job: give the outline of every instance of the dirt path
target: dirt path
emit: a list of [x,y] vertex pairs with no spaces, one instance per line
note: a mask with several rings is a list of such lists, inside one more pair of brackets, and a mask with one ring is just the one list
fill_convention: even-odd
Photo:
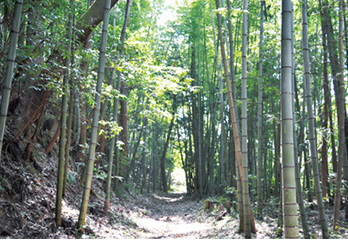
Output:
[[159,195],[153,194],[146,197],[137,199],[136,205],[134,211],[137,207],[137,214],[132,214],[132,220],[140,227],[144,229],[144,231],[141,235],[142,238],[152,238],[156,239],[163,238],[208,238],[210,233],[218,228],[217,224],[209,220],[204,212],[204,201],[195,201],[183,194],[173,194]]

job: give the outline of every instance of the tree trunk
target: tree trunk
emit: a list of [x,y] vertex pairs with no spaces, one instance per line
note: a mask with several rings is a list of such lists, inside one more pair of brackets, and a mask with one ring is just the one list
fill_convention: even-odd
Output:
[[[141,129],[137,140],[136,143],[133,154],[131,160],[131,161],[127,169],[125,176],[125,181],[128,182],[131,177],[132,174],[134,174],[135,167],[136,161],[136,155],[138,151],[138,149],[140,145],[141,140],[143,132],[145,128],[145,125],[143,121],[143,125]],[[133,177],[134,179],[134,176]]]
[[[211,122],[212,130],[211,152],[210,159],[211,159],[210,164],[211,165],[209,169],[210,174],[210,192],[213,196],[215,193],[215,186],[214,181],[215,183],[214,171],[214,167],[215,157],[214,159],[215,151],[215,147],[216,129],[215,127],[216,123],[216,113],[215,108],[216,106],[215,101],[211,101],[211,107],[212,115],[211,119],[212,123]],[[217,44],[215,33],[216,35],[214,20],[212,8],[212,3],[210,3],[210,7],[212,22],[213,36],[215,51],[215,73],[216,73],[219,67],[218,58],[218,42]],[[212,93],[211,95],[214,100],[214,94]],[[215,86],[215,82],[213,85]],[[218,77],[218,75],[215,76]]]
[[141,165],[141,193],[143,193],[145,188],[146,182],[146,167],[145,163],[146,157],[146,145],[147,131],[146,127],[147,123],[147,119],[145,117],[144,123],[145,121],[144,125],[143,144],[142,154]]
[[68,169],[70,154],[70,149],[72,137],[72,127],[73,115],[74,95],[73,90],[71,87],[70,92],[69,113],[68,124],[67,140],[65,152],[65,161],[64,170],[63,187],[63,191],[62,193],[64,198],[65,194],[67,181]]
[[283,202],[284,226],[285,238],[299,238],[297,209],[296,196],[295,169],[294,157],[293,132],[293,116],[292,118],[293,110],[292,79],[292,34],[291,30],[292,14],[292,4],[291,0],[282,0],[282,16],[281,39],[281,85],[280,89],[281,105],[281,139],[282,152]]
[[[108,169],[106,182],[105,191],[105,195],[104,210],[107,215],[109,207],[109,202],[111,198],[111,189],[112,171],[113,167],[114,153],[116,142],[117,137],[116,135],[112,135],[109,152],[108,159]],[[114,104],[113,115],[111,120],[115,122],[117,122],[118,112],[118,106],[119,100],[118,102],[118,97],[114,96],[113,95]],[[120,85],[119,82],[114,80],[116,69],[114,67],[111,77],[113,89],[118,90]]]
[[157,167],[156,154],[155,155],[156,151],[155,139],[157,135],[156,133],[157,133],[156,129],[153,125],[152,136],[152,160],[153,168],[152,166],[153,171],[152,178],[153,186],[152,191],[155,192],[156,190],[157,171]]
[[339,224],[339,214],[341,198],[342,173],[342,166],[346,160],[345,157],[346,146],[345,133],[345,96],[344,73],[344,65],[343,61],[344,57],[343,50],[343,16],[342,12],[343,12],[342,0],[340,0],[339,5],[339,53],[340,57],[339,68],[339,88],[340,94],[339,92],[340,100],[338,106],[339,106],[338,111],[339,119],[339,145],[338,156],[339,156],[337,164],[337,171],[336,186],[334,216],[333,229],[334,231],[338,230]]
[[239,222],[239,231],[243,231],[244,227],[244,222],[243,205],[243,198],[242,185],[241,178],[238,161],[235,161],[236,173],[237,184],[238,200],[238,204]]
[[[109,0],[95,0],[88,8],[86,12],[77,20],[76,27],[79,31],[77,31],[78,35],[78,40],[81,42],[85,42],[85,41],[92,32],[99,24],[99,23],[103,21],[104,7],[106,3]],[[110,9],[119,1],[117,0],[111,0]]]
[[59,149],[58,172],[57,186],[56,205],[56,222],[57,226],[61,226],[61,218],[62,198],[64,194],[64,177],[65,173],[63,172],[68,169],[63,165],[67,164],[65,160],[66,133],[67,108],[67,102],[69,91],[69,86],[68,86],[70,78],[70,63],[71,63],[70,59],[72,39],[71,38],[72,34],[73,22],[73,16],[74,0],[70,0],[70,11],[68,27],[67,32],[68,43],[67,48],[68,55],[65,60],[65,64],[66,70],[64,71],[64,75],[62,88],[63,92],[61,112],[61,122],[60,127],[61,125],[59,144]]
[[[305,239],[306,238],[310,238],[307,220],[307,216],[305,210],[304,202],[303,199],[303,195],[300,176],[300,167],[301,165],[298,160],[299,153],[299,151],[301,155],[301,151],[302,150],[298,151],[298,146],[296,134],[295,123],[296,121],[295,108],[293,105],[294,130],[294,147],[295,165],[295,169],[296,187],[296,191],[297,199],[300,211],[301,221]],[[297,92],[297,86],[295,74],[294,71],[294,67],[293,70],[293,93]],[[294,30],[293,25],[292,23],[292,30]],[[292,35],[293,37],[294,35],[294,31]],[[294,54],[291,55],[294,57]],[[297,93],[296,96],[298,96]]]
[[[122,160],[120,165],[120,169],[122,173],[126,173],[126,159],[128,155],[128,122],[127,103],[127,99],[124,99],[120,101],[120,125],[122,128],[121,135],[121,139],[123,143],[122,147],[123,149],[122,154],[123,152]],[[121,92],[124,96],[128,96],[128,89],[125,80],[122,81],[120,80],[121,78],[121,72],[117,70],[117,77],[118,81],[121,81],[121,86]],[[122,56],[123,54],[124,49],[123,48],[123,44],[125,40],[126,34],[126,29],[128,25],[129,16],[126,17],[122,30],[121,37],[124,37],[120,39],[122,44],[121,49]],[[126,8],[128,12],[128,14],[133,3],[133,0],[127,0],[127,3]],[[125,177],[127,176],[122,176]]]
[[[79,148],[78,146],[79,159],[85,163],[80,182],[82,187],[83,186],[84,186],[86,174],[87,166],[86,158],[87,146],[87,124],[89,119],[87,119],[87,101],[84,99],[82,99],[81,116],[81,126]],[[90,49],[91,45],[91,32],[86,36],[85,36],[83,40],[80,40],[83,45],[84,50],[86,51]],[[81,70],[83,74],[83,78],[86,79],[88,74],[88,69],[89,61],[87,60],[82,60],[81,63]],[[90,6],[90,2],[88,2],[88,9]]]
[[331,67],[331,73],[333,78],[333,82],[335,94],[336,104],[337,110],[339,107],[339,99],[340,101],[339,92],[339,79],[338,72],[339,74],[338,59],[337,54],[334,49],[338,47],[334,46],[335,41],[332,37],[332,26],[331,19],[328,13],[328,0],[323,0],[324,12],[325,23],[326,23],[325,29],[327,36],[330,63]]
[[198,112],[197,110],[198,115],[197,124],[198,131],[197,131],[198,161],[198,174],[199,192],[199,196],[202,196],[204,191],[203,186],[203,170],[202,151],[202,145],[203,147],[202,140],[202,128],[203,124],[201,116],[201,104],[201,91],[203,90],[203,84],[201,84],[201,63],[200,59],[201,47],[200,45],[201,39],[200,33],[201,31],[200,27],[201,23],[201,10],[199,6],[199,16],[198,37],[198,79],[197,77],[198,82],[198,86],[202,88],[198,93]]
[[[220,188],[224,188],[223,187],[225,183],[224,174],[224,168],[225,170],[224,164],[224,160],[225,156],[224,155],[225,149],[225,145],[226,145],[224,140],[225,136],[225,132],[224,115],[224,106],[223,87],[223,82],[222,75],[220,75],[219,78],[219,88],[220,94],[219,92],[220,100],[220,122],[221,126],[220,141],[219,161],[219,182]],[[219,189],[220,191],[223,189]]]
[[248,23],[247,21],[248,17],[246,12],[247,10],[247,0],[243,0],[243,11],[242,44],[242,98],[241,96],[242,103],[242,113],[241,117],[242,125],[242,166],[243,172],[242,176],[243,176],[242,180],[243,190],[243,198],[244,228],[245,238],[251,238],[251,233],[249,205],[249,195],[248,172],[248,147],[247,142],[248,138],[248,134],[247,127],[248,129],[247,120],[247,31]]
[[261,185],[262,163],[262,60],[263,38],[263,17],[264,13],[263,10],[266,6],[265,0],[261,0],[260,21],[260,36],[259,51],[258,68],[259,72],[258,91],[258,140],[257,161],[257,198],[258,212],[258,216],[261,220],[262,218],[262,206],[261,189]]
[[[295,167],[296,189],[297,201],[299,206],[302,226],[305,238],[310,238],[307,220],[303,198],[303,194],[301,185],[300,172],[300,166],[301,166],[298,161],[298,145],[297,140],[295,123],[296,121],[295,108],[295,104],[293,100],[293,120],[294,118],[293,124],[294,124],[293,128],[294,134],[293,132],[294,138],[294,147]],[[296,100],[298,96],[298,95],[296,75],[295,76],[294,57],[294,41],[292,41],[292,93],[294,97],[296,91]],[[292,6],[292,21],[291,25],[292,31],[292,39],[294,39],[294,21],[293,17],[294,15],[293,4]]]
[[[274,145],[274,149],[275,155],[274,153],[275,159],[274,157],[275,165],[274,177],[275,179],[275,196],[278,197],[279,197],[280,193],[280,187],[281,187],[279,183],[280,181],[280,173],[279,168],[280,170],[279,159],[279,148],[280,150],[279,141],[279,130],[278,125],[274,119],[273,122],[273,127]],[[272,111],[273,109],[273,101],[272,103]]]
[[85,187],[84,188],[82,201],[78,223],[77,228],[79,229],[83,229],[85,225],[85,220],[89,199],[90,192],[92,183],[92,179],[94,163],[96,145],[97,145],[98,126],[100,110],[100,104],[101,100],[102,88],[104,74],[105,58],[107,37],[109,21],[110,10],[111,4],[111,0],[106,0],[105,5],[102,32],[100,48],[99,63],[98,75],[96,91],[95,98],[95,105],[93,117],[91,137],[91,144],[90,144],[88,161],[86,179]]
[[[245,164],[242,165],[242,160],[242,156],[240,142],[241,140],[239,134],[239,128],[236,121],[235,107],[233,98],[231,90],[230,82],[228,76],[228,70],[226,62],[226,58],[224,46],[224,39],[222,33],[221,21],[221,17],[220,13],[217,13],[219,34],[220,42],[221,53],[224,70],[224,74],[226,82],[227,91],[229,104],[232,123],[233,131],[234,131],[235,147],[237,155],[238,164],[241,175],[241,179],[243,183],[243,200],[244,206],[247,210],[247,212],[244,211],[244,223],[247,223],[244,230],[246,235],[244,236],[249,237],[251,234],[250,228],[251,230],[250,221],[250,215],[249,206],[250,208],[249,202],[248,187],[248,183],[247,168],[243,170],[242,166],[245,166]],[[216,8],[219,9],[219,2],[220,1],[216,0]],[[245,47],[245,53],[246,51],[246,45]],[[245,6],[246,9],[246,3]],[[246,14],[245,17],[246,20]],[[246,25],[245,28],[246,31]],[[245,38],[246,40],[246,35]]]
[[[118,148],[116,148],[116,155],[115,152],[115,148],[116,142],[118,138],[118,135],[112,135],[109,152],[108,159],[108,171],[105,189],[105,193],[104,212],[108,213],[109,206],[109,202],[111,198],[111,186],[113,167],[113,162],[115,162],[115,175],[118,176]],[[114,121],[114,123],[117,123],[119,106],[119,99],[114,94],[113,99],[113,104],[114,108],[113,111],[113,115],[110,120]],[[111,78],[112,86],[114,90],[119,91],[120,87],[120,83],[119,79],[115,80],[116,67],[117,63],[117,58],[114,65],[116,66],[112,69]],[[123,27],[125,27],[129,14],[128,8],[127,4],[124,15],[124,20]],[[124,41],[125,36],[121,35],[126,32],[122,30],[120,39]],[[115,177],[115,193],[117,189],[117,183],[118,179]],[[114,14],[113,23],[113,28],[115,29],[116,23]],[[115,31],[114,32],[114,37],[116,37]],[[123,50],[121,47],[121,54]],[[115,14],[116,10],[114,13]]]
[[1,154],[4,136],[6,121],[8,110],[9,100],[11,91],[11,87],[13,75],[13,71],[16,58],[16,52],[19,33],[20,27],[21,16],[23,4],[23,0],[16,0],[15,5],[13,21],[10,36],[9,50],[8,52],[6,68],[4,78],[2,89],[2,94],[0,114],[0,162],[1,160]]
[[[327,62],[327,47],[323,16],[322,12],[323,12],[321,4],[321,0],[319,2],[319,7],[321,14],[322,41],[323,51],[323,80],[324,100],[323,119],[323,123],[322,127],[326,132],[328,130],[329,108],[331,105],[330,97],[331,95],[329,91],[328,69],[327,68],[328,63]],[[327,190],[328,186],[327,187],[328,173],[328,167],[327,144],[327,136],[324,135],[322,141],[321,155],[322,157],[322,170],[321,168],[322,182],[323,186],[322,187],[322,196],[325,198],[327,194]]]
[[314,125],[314,117],[312,103],[312,98],[310,78],[309,53],[308,41],[307,18],[307,0],[302,0],[302,41],[303,45],[304,67],[304,76],[307,107],[307,113],[309,129],[310,152],[312,165],[316,196],[319,209],[318,209],[320,217],[320,222],[322,230],[323,238],[327,239],[329,236],[324,207],[320,183],[319,172],[318,158],[317,153],[316,138],[315,140],[316,133]]
[[161,159],[161,175],[162,185],[163,189],[162,189],[166,194],[167,190],[167,181],[165,171],[165,162],[166,154],[169,143],[171,132],[174,125],[175,115],[175,113],[174,112],[170,123],[170,124],[166,140],[163,150],[162,156]]

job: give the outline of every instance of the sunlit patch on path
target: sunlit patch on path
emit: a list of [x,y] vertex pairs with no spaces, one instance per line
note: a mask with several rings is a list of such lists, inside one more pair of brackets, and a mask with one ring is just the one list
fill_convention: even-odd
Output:
[[209,232],[216,228],[212,222],[207,222],[202,215],[204,205],[202,201],[194,201],[186,199],[184,194],[159,195],[153,194],[150,201],[146,202],[143,207],[142,212],[147,214],[138,215],[132,215],[132,220],[138,224],[138,226],[145,230],[142,237],[147,238],[206,238]]

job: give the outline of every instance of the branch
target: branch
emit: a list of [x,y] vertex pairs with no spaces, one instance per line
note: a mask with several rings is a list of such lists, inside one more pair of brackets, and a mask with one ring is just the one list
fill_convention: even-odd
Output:
[[[88,36],[99,23],[102,22],[105,5],[105,0],[96,0],[87,10],[81,17],[77,22],[76,27],[78,30],[78,35],[77,35],[79,42],[83,43]],[[111,0],[111,8],[119,1],[117,0]]]

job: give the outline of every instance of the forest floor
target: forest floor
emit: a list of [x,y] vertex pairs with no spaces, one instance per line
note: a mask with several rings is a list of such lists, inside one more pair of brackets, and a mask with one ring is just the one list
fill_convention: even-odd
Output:
[[[0,164],[0,238],[32,239],[37,238],[113,238],[130,239],[189,238],[193,239],[202,238],[222,238],[239,239],[244,238],[242,233],[238,232],[239,223],[238,214],[233,208],[230,213],[218,218],[224,210],[217,207],[210,211],[205,209],[204,199],[198,200],[184,193],[162,193],[140,194],[133,191],[125,191],[121,199],[113,195],[108,214],[104,212],[104,190],[105,181],[101,174],[95,174],[89,204],[84,234],[78,234],[76,228],[82,194],[82,189],[79,183],[77,173],[70,171],[68,175],[69,183],[66,195],[63,200],[62,217],[62,227],[57,227],[55,223],[55,206],[57,171],[56,157],[46,155],[41,145],[34,143],[32,155],[29,160],[23,160],[19,150],[26,148],[16,143],[5,143],[4,154]],[[262,220],[255,219],[257,232],[251,236],[259,239],[268,238],[282,238],[277,227],[278,213],[278,204],[276,199],[269,199],[264,207],[264,215]],[[307,208],[308,220],[310,227],[311,238],[319,238],[321,234],[316,206],[314,209]],[[348,238],[348,224],[342,220],[342,225],[338,232],[329,236],[333,238]],[[332,225],[333,207],[326,203],[326,212],[330,229]],[[304,236],[300,229],[300,237]]]

